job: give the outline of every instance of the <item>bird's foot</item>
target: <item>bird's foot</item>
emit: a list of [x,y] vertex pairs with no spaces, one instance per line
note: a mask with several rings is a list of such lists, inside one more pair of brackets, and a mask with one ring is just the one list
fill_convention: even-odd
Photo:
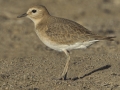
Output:
[[66,74],[61,76],[62,77],[55,79],[55,78],[52,80],[67,80],[67,72]]

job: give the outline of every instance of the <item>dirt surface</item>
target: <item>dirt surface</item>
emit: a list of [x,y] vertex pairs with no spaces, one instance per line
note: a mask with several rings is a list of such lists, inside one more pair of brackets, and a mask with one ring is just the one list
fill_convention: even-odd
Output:
[[[0,0],[0,90],[120,90],[120,0]],[[110,36],[116,35],[116,40],[111,42],[109,41],[102,41],[97,43],[93,45],[87,49],[79,50],[71,50],[71,59],[69,67],[68,76],[66,81],[52,79],[57,78],[61,75],[63,69],[66,62],[66,57],[63,52],[58,52],[48,48],[41,42],[37,36],[34,31],[34,26],[32,21],[26,18],[19,19],[15,17],[22,14],[27,11],[30,6],[36,4],[41,4],[46,6],[51,14],[52,15],[65,18],[76,21],[81,24],[85,27],[92,31],[101,35]]]

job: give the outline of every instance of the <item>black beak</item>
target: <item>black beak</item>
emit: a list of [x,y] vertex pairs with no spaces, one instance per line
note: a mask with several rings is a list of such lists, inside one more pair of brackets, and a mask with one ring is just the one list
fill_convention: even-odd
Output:
[[27,15],[27,13],[25,13],[19,16],[17,16],[17,18],[26,17]]

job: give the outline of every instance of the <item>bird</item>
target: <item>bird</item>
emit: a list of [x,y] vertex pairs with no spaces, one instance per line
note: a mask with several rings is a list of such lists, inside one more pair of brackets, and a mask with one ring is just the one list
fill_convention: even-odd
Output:
[[67,80],[67,75],[69,64],[70,58],[70,54],[69,52],[74,49],[85,49],[90,46],[96,42],[103,40],[106,40],[113,41],[115,37],[113,36],[108,36],[110,37],[103,36],[96,34],[84,27],[78,23],[68,19],[58,17],[51,15],[45,6],[41,5],[34,5],[28,9],[28,11],[21,15],[17,16],[17,18],[27,17],[33,21],[35,27],[35,31],[39,38],[44,44],[50,48],[55,50],[57,51],[64,52],[67,57],[66,63],[64,67],[63,71],[61,75],[62,76],[57,79],[62,80]]

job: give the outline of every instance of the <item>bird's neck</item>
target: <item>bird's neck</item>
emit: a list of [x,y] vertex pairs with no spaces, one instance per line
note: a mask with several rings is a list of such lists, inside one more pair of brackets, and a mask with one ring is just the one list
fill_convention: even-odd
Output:
[[40,19],[31,20],[34,22],[35,27],[43,20],[41,19]]
[[44,17],[34,20],[33,20],[35,27],[36,28],[39,24],[39,26],[44,24],[45,25],[49,17],[50,16],[44,16]]

